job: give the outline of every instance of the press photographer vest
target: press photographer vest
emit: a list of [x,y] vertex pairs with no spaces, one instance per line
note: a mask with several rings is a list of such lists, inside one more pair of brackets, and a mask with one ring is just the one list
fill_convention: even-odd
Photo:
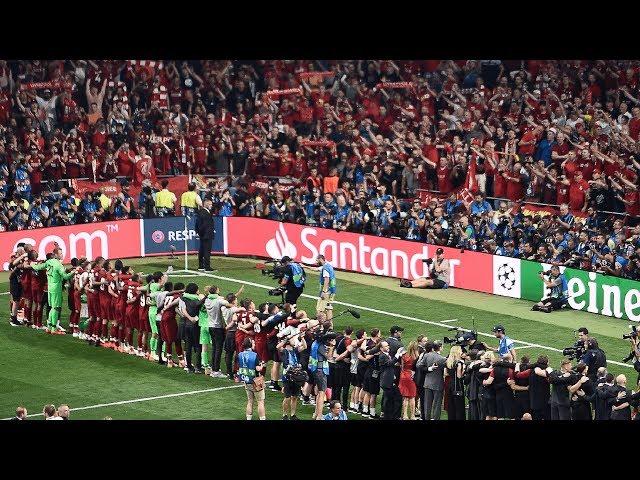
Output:
[[245,350],[239,354],[237,359],[239,368],[238,371],[239,378],[245,383],[250,384],[257,375],[256,371],[257,361],[257,353],[251,350]]
[[320,369],[327,375],[329,374],[329,365],[326,360],[322,361],[318,361],[318,350],[320,345],[319,341],[315,340],[312,345],[310,353],[309,364],[309,369],[312,373]]
[[334,269],[332,265],[326,262],[322,267],[319,280],[320,284],[321,291],[324,286],[324,272],[327,272],[329,276],[329,285],[328,292],[332,294],[336,294],[336,278]]
[[303,268],[299,264],[291,262],[290,265],[293,274],[291,280],[296,287],[300,288],[304,286],[305,279],[305,274]]

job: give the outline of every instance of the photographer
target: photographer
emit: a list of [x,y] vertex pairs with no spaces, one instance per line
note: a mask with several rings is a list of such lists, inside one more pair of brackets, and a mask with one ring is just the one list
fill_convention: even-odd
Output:
[[315,411],[313,415],[313,420],[321,420],[324,403],[326,397],[327,381],[327,377],[329,374],[329,366],[328,357],[332,356],[335,345],[336,334],[329,332],[315,339],[311,347],[309,361],[309,371],[311,372],[317,391]]
[[296,416],[296,410],[299,396],[301,392],[301,387],[299,381],[295,381],[301,377],[296,378],[293,374],[294,371],[303,372],[298,357],[298,353],[306,349],[307,345],[304,336],[304,332],[300,332],[296,335],[292,335],[284,338],[277,344],[277,348],[283,368],[282,377],[284,399],[282,404],[283,416],[283,420],[299,420]]
[[586,374],[595,385],[598,369],[607,366],[606,356],[604,351],[600,349],[597,340],[594,338],[588,338],[585,343],[586,351],[579,360],[581,362],[585,364],[588,368],[588,373]]
[[[559,310],[568,302],[568,287],[566,277],[560,273],[560,269],[557,265],[553,265],[549,271],[545,272],[540,272],[539,275],[545,286],[550,289],[550,293],[548,297],[544,298],[539,302],[533,306],[531,310],[549,313],[553,310]],[[549,277],[549,280],[545,279],[545,275]]]
[[449,261],[444,258],[444,250],[441,248],[436,248],[436,259],[430,259],[422,260],[431,267],[430,278],[421,277],[414,280],[409,280],[403,279],[399,282],[401,287],[412,288],[447,289],[450,282],[450,268]]
[[623,335],[623,339],[629,339],[631,346],[631,350],[628,356],[622,360],[626,363],[633,360],[633,364],[634,368],[638,373],[638,378],[636,383],[640,386],[640,341],[638,338],[638,334],[637,329],[634,325],[630,334]]
[[291,304],[292,312],[295,312],[295,310],[298,298],[302,295],[304,288],[306,277],[304,269],[297,263],[292,261],[292,260],[289,256],[285,256],[280,260],[285,269],[285,273],[279,284],[286,288],[285,302]]

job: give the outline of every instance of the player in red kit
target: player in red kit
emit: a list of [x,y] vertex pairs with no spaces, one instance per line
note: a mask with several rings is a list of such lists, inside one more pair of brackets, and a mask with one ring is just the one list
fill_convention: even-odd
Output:
[[118,271],[114,269],[110,271],[110,277],[108,280],[107,288],[108,296],[108,318],[111,322],[109,336],[108,347],[118,351],[119,348],[119,331],[121,327],[120,323],[116,314],[117,310],[117,304],[120,298],[118,287]]
[[118,274],[116,288],[118,296],[115,302],[114,309],[114,318],[118,325],[118,332],[117,336],[118,340],[118,346],[117,350],[121,353],[123,353],[129,349],[125,347],[126,335],[126,320],[127,298],[128,290],[127,283],[132,277],[131,267],[127,266],[123,266]]
[[[22,308],[24,312],[24,320],[28,326],[33,324],[32,319],[32,289],[31,291],[32,277],[38,273],[29,268],[24,268],[20,280],[22,291],[22,299],[19,308]],[[31,250],[23,263],[25,266],[31,264],[31,259],[37,260],[37,252]]]
[[[265,328],[263,328],[259,320],[254,323],[254,331],[255,351],[261,359],[268,359],[267,340],[267,335],[268,333]],[[262,313],[268,313],[269,304],[262,304],[258,307]]]
[[[138,329],[138,309],[140,294],[139,289],[141,286],[139,274],[133,274],[130,280],[125,282],[125,287],[127,291],[125,317],[125,328],[126,332],[125,336],[126,348],[128,354],[132,354],[139,355],[139,350],[133,347],[133,331]],[[139,331],[137,336],[140,336]]]
[[[45,294],[47,290],[47,279],[45,270],[41,270],[36,272],[34,270],[31,280],[31,296],[33,304],[32,316],[33,322],[32,328],[43,329],[42,320],[43,312],[45,309],[45,305],[47,300]],[[37,254],[35,251],[34,254],[31,258],[32,263],[36,263],[37,259]],[[51,254],[47,254],[48,257]]]
[[148,315],[149,310],[148,297],[148,287],[153,281],[153,275],[149,274],[146,278],[147,285],[141,293],[138,306],[138,337],[137,341],[138,349],[138,356],[150,359],[150,351],[147,344],[150,331],[150,327]]
[[91,345],[99,346],[100,344],[98,340],[101,323],[100,300],[99,293],[101,264],[104,263],[104,258],[100,256],[93,261],[90,269],[85,288],[87,299],[88,314],[89,316],[87,332],[87,339]]
[[97,330],[101,346],[108,348],[110,347],[107,336],[108,332],[109,314],[110,296],[108,290],[108,284],[111,278],[110,272],[111,270],[111,264],[107,259],[103,264],[99,272],[99,285],[98,289],[99,309],[101,324]]
[[176,309],[179,303],[181,295],[179,291],[185,288],[184,283],[177,283],[172,287],[178,291],[165,297],[162,305],[158,305],[158,311],[161,315],[161,320],[160,329],[161,337],[166,346],[167,367],[171,368],[175,365],[173,359],[173,347],[175,344],[175,351],[178,357],[178,366],[183,369],[186,365],[184,358],[181,341],[178,337],[178,328],[176,318]]

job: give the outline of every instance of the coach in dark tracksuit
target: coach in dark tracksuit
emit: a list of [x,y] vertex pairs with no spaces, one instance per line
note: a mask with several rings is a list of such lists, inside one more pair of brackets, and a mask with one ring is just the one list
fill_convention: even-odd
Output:
[[213,239],[215,234],[214,225],[214,220],[212,210],[213,203],[209,198],[203,201],[203,207],[198,211],[196,219],[195,227],[200,239],[198,256],[199,270],[212,271],[210,260]]

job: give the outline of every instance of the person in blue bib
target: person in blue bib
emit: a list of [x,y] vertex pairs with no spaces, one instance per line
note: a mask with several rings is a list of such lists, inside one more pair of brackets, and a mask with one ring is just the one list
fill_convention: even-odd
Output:
[[323,420],[347,420],[347,416],[342,407],[341,403],[337,400],[333,400],[330,404],[330,412],[323,416]]
[[311,374],[313,382],[317,390],[316,402],[316,406],[313,418],[315,420],[322,420],[322,411],[326,397],[327,381],[327,377],[329,374],[329,365],[328,358],[331,357],[335,343],[336,334],[332,332],[328,332],[316,338],[311,346],[308,369]]
[[553,265],[549,272],[540,272],[539,275],[545,286],[550,289],[550,294],[532,307],[532,310],[548,313],[552,311],[561,309],[568,301],[568,283],[564,274],[561,274],[559,266]]
[[332,320],[333,305],[332,304],[335,298],[335,294],[337,289],[334,267],[327,261],[323,255],[318,255],[316,258],[316,262],[319,267],[320,277],[320,288],[319,297],[317,301],[316,309],[318,313],[322,312],[326,314],[327,320]]
[[264,363],[254,350],[254,341],[249,336],[243,340],[243,351],[237,355],[238,367],[238,375],[241,381],[244,382],[247,396],[246,419],[251,421],[253,413],[253,407],[254,401],[257,402],[259,419],[266,420],[265,405],[265,388],[257,390],[253,380],[257,377],[261,376],[264,368]]
[[301,393],[301,386],[293,380],[289,373],[295,369],[300,369],[302,366],[300,362],[298,354],[307,348],[304,332],[301,332],[296,328],[292,326],[293,334],[289,335],[280,340],[276,347],[279,354],[281,363],[283,367],[282,376],[284,399],[282,404],[283,416],[283,420],[298,420],[296,412],[298,401],[298,397]]
[[288,256],[283,256],[280,263],[285,267],[285,274],[280,283],[281,285],[286,287],[285,302],[291,304],[292,312],[295,312],[295,310],[298,298],[302,295],[306,279],[306,275],[304,270],[299,264],[295,262]]

